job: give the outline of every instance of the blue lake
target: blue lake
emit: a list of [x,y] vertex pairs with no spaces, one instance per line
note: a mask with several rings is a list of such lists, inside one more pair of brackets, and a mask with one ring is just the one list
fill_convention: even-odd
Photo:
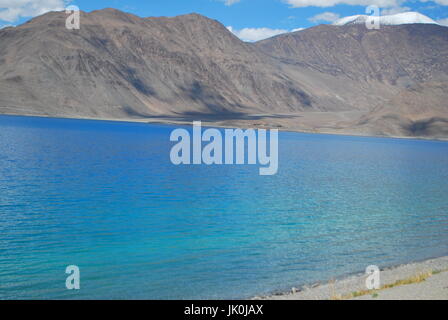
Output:
[[[259,176],[259,165],[205,165],[175,166],[170,161],[169,153],[173,143],[168,140],[173,126],[99,121],[0,116],[0,299],[92,299],[198,299],[245,298],[363,271],[371,263],[384,267],[448,254],[448,142],[341,136],[279,132],[279,166],[277,176]],[[65,267],[76,264],[81,269],[81,290],[65,289]]]

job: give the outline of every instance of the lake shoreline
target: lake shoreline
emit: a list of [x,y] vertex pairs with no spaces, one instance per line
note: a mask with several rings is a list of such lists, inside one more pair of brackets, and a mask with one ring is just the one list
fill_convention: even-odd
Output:
[[245,129],[249,128],[260,129],[277,129],[281,132],[285,132],[311,134],[324,135],[341,136],[354,137],[377,138],[383,138],[411,140],[435,141],[440,142],[448,142],[448,137],[439,138],[437,137],[422,137],[410,136],[388,135],[380,135],[364,134],[353,132],[345,132],[321,131],[279,127],[277,126],[268,126],[253,124],[247,124],[239,123],[238,120],[224,124],[218,122],[219,120],[215,121],[193,120],[195,119],[173,120],[160,118],[158,119],[130,119],[99,118],[89,117],[73,117],[51,116],[42,115],[20,114],[6,114],[2,113],[0,116],[34,117],[37,118],[64,119],[80,120],[99,121],[113,122],[136,123],[160,125],[168,125],[172,126],[176,125],[183,126],[191,126],[193,121],[203,121],[202,127],[207,128],[238,128]]
[[345,300],[354,299],[359,300],[374,299],[378,300],[385,299],[397,300],[406,299],[414,300],[427,299],[444,300],[448,299],[448,256],[442,256],[421,261],[413,262],[380,269],[380,282],[381,288],[377,290],[367,290],[365,283],[367,275],[362,273],[358,273],[325,282],[304,285],[298,288],[292,287],[289,292],[280,292],[269,295],[252,297],[255,300]]

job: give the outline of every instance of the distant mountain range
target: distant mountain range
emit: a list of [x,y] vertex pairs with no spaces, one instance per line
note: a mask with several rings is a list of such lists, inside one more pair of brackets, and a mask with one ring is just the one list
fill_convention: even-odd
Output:
[[433,23],[403,24],[389,21],[378,30],[368,30],[358,17],[333,25],[322,25],[253,43],[244,43],[218,22],[197,14],[192,14],[168,18],[142,18],[113,9],[105,9],[89,13],[81,12],[81,27],[78,31],[65,29],[65,12],[51,12],[35,18],[20,26],[0,29],[0,113],[65,117],[179,122],[201,120],[219,125],[273,127],[313,132],[436,138],[448,138],[448,28]]

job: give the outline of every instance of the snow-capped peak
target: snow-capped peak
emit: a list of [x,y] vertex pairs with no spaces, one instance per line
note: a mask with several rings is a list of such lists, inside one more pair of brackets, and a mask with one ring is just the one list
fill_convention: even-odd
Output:
[[377,17],[364,15],[358,15],[346,17],[339,19],[332,24],[339,26],[353,24],[364,24],[368,18],[375,19],[379,19],[380,25],[390,25],[413,24],[438,24],[437,22],[426,16],[417,12],[407,12],[391,15],[386,15]]

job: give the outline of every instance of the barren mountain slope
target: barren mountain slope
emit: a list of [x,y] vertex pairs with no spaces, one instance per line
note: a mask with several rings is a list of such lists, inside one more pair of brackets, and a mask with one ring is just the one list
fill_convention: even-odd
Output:
[[435,25],[414,25],[384,26],[379,30],[367,30],[364,25],[320,26],[254,43],[242,42],[218,22],[197,14],[192,14],[169,18],[142,18],[113,9],[105,9],[88,13],[81,12],[81,30],[66,30],[65,25],[66,14],[62,12],[47,13],[20,26],[0,30],[0,113],[70,117],[154,121],[181,121],[202,120],[221,125],[281,127],[285,129],[318,132],[434,137],[446,137],[448,65],[448,28]]
[[[369,30],[362,23],[357,25],[337,26],[323,25],[303,31],[282,35],[256,43],[261,50],[279,59],[285,64],[298,65],[339,77],[344,76],[362,83],[377,84],[381,83],[387,85],[391,90],[377,96],[377,103],[373,103],[370,111],[357,120],[342,122],[330,130],[354,133],[381,135],[443,137],[447,137],[448,129],[448,28],[432,24],[409,24],[394,26],[383,26],[378,30]],[[373,93],[377,91],[372,87]]]
[[278,36],[258,42],[256,46],[268,54],[281,59],[285,63],[302,65],[311,67],[326,73],[337,75],[345,75],[357,80],[378,80],[394,85],[406,86],[411,83],[434,80],[441,80],[448,81],[448,28],[431,24],[418,24],[391,26],[383,26],[378,30],[369,30],[363,24],[342,26],[322,25],[305,30]]
[[112,9],[106,9],[82,14],[80,30],[66,30],[65,25],[65,14],[53,12],[36,18],[21,26],[0,31],[0,106],[3,113],[22,113],[70,116],[120,117],[193,112],[218,113],[241,112],[255,112],[275,110],[291,111],[304,110],[311,107],[310,94],[302,90],[301,85],[277,68],[278,62],[260,52],[253,46],[239,40],[218,22],[196,14],[167,18],[141,18]]

